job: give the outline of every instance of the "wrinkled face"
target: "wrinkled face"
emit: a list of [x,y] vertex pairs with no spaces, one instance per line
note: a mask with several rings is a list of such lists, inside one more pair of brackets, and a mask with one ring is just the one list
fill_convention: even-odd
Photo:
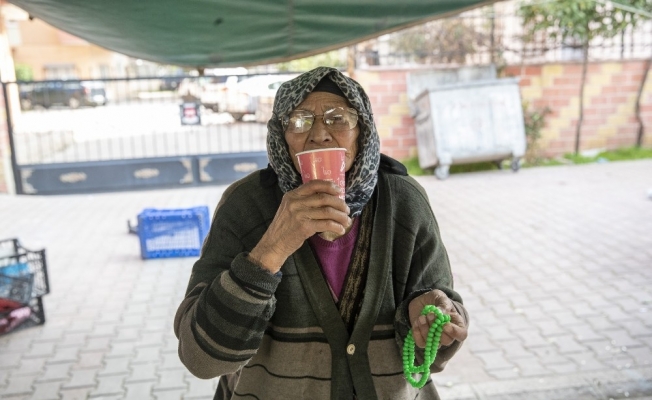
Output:
[[[337,130],[327,129],[322,118],[318,116],[314,120],[312,127],[307,132],[297,133],[286,130],[284,134],[295,169],[299,172],[300,170],[296,154],[303,151],[330,148],[346,148],[346,172],[350,169],[357,154],[358,150],[359,123],[352,129]],[[312,92],[306,98],[294,111],[301,110],[307,111],[316,115],[323,115],[325,110],[340,107],[346,108],[350,107],[346,99],[337,95],[327,92]]]

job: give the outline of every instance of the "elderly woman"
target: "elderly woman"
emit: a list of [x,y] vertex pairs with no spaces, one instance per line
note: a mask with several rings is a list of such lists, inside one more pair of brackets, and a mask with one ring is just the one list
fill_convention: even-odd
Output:
[[[281,85],[276,96],[273,115],[268,124],[269,168],[256,172],[228,187],[219,203],[199,260],[195,263],[185,297],[176,314],[174,328],[179,341],[179,356],[188,369],[199,378],[221,377],[215,399],[439,399],[431,379],[421,390],[413,388],[403,376],[402,345],[411,328],[420,361],[434,314],[420,315],[425,305],[435,305],[451,317],[451,323],[445,325],[432,373],[440,371],[467,337],[468,316],[453,285],[449,261],[424,189],[408,175],[402,164],[379,153],[379,140],[368,98],[361,86],[335,69],[320,67]],[[346,148],[346,181],[345,200],[339,199],[340,189],[330,181],[316,180],[302,185],[295,155],[301,151],[328,148]]]

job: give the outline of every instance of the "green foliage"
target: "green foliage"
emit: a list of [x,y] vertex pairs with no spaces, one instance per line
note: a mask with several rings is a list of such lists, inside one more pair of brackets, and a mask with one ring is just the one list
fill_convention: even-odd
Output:
[[539,144],[539,140],[541,137],[541,131],[545,125],[545,117],[552,112],[549,107],[538,108],[533,108],[527,101],[523,101],[522,105],[523,109],[524,126],[527,145],[527,149],[525,157],[525,161],[530,164],[536,164],[541,161]]
[[426,169],[426,171],[420,167],[418,157],[415,156],[402,161],[402,163],[406,166],[409,175],[414,176],[433,175],[433,170]]
[[342,68],[346,67],[346,60],[343,60],[338,49],[328,52],[313,56],[277,64],[278,70],[284,72],[288,71],[299,72],[308,71],[320,66],[327,66],[337,68]]
[[15,70],[16,80],[19,81],[32,81],[33,79],[33,72],[31,67],[27,65],[23,64],[16,64],[15,66]]
[[524,39],[531,40],[539,31],[553,38],[559,38],[565,41],[569,39],[585,45],[596,37],[610,38],[617,35],[630,26],[635,26],[646,17],[629,10],[636,9],[644,11],[652,10],[652,0],[619,0],[618,3],[625,5],[625,9],[593,0],[559,0],[547,1],[535,0],[521,5],[518,13],[523,19],[524,28],[527,33]]
[[[652,158],[652,148],[646,148],[628,147],[614,150],[603,151],[596,155],[590,156],[577,155],[569,153],[561,157],[553,158],[542,158],[533,163],[526,160],[522,165],[522,168],[540,167],[545,166],[572,165],[617,161],[626,161]],[[493,162],[481,162],[479,163],[454,165],[450,167],[450,174],[494,170],[498,169],[498,165]],[[432,175],[433,170],[424,170],[419,167],[418,157],[412,157],[401,162],[407,167],[409,175],[415,176]],[[503,162],[503,169],[509,169],[508,163],[509,159]]]

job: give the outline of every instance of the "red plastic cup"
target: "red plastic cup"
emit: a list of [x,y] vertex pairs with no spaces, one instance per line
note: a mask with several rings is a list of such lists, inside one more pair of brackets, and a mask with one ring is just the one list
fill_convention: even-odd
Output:
[[327,149],[320,149],[301,152],[296,154],[303,183],[316,179],[330,181],[335,183],[341,187],[342,191],[339,197],[344,200],[345,196],[345,157],[346,149],[342,148],[331,148]]

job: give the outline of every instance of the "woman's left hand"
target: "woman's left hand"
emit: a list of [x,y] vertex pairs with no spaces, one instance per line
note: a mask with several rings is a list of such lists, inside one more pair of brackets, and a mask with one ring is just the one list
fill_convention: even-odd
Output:
[[458,313],[452,302],[442,290],[434,289],[415,298],[411,301],[408,307],[409,314],[414,340],[417,347],[421,348],[425,348],[427,336],[430,326],[434,321],[436,317],[434,313],[430,313],[426,315],[421,315],[423,308],[427,305],[433,305],[437,307],[445,314],[450,315],[451,319],[444,327],[441,335],[440,342],[440,346],[450,346],[455,340],[460,341],[465,340],[468,334],[467,327],[463,317]]

